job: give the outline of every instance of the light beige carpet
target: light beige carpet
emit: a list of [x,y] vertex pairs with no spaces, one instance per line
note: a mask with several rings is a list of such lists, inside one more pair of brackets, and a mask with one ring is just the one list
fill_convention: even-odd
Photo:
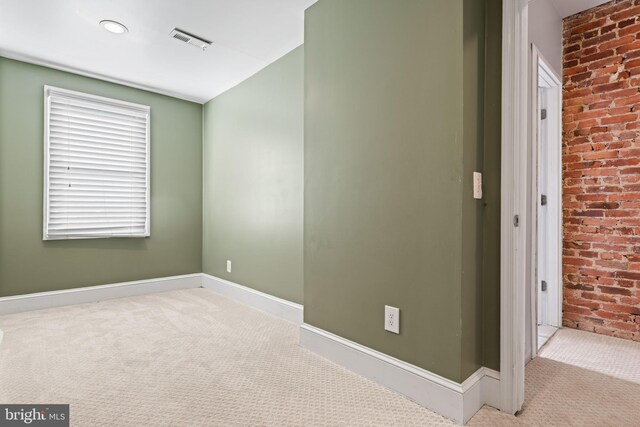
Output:
[[452,425],[449,421],[378,385],[298,347],[298,328],[290,323],[248,308],[203,289],[191,289],[0,317],[0,328],[6,333],[0,348],[0,403],[70,403],[72,426],[146,426],[345,425]]
[[[163,426],[316,425],[435,426],[453,423],[374,383],[298,347],[298,328],[289,323],[246,307],[202,289],[192,289],[12,315],[0,316],[0,327],[5,334],[0,350],[0,403],[71,403],[72,426]],[[640,344],[603,337],[615,341],[613,347],[586,332],[562,330],[543,348],[542,356],[527,365],[526,407],[520,416],[512,417],[485,406],[471,421],[469,425],[484,426],[510,425],[581,426],[640,426],[640,385],[635,381],[639,366]],[[575,349],[585,354],[594,344],[593,338],[601,345],[597,349],[608,353],[589,362],[575,354]],[[607,372],[603,374],[588,370],[590,363]]]

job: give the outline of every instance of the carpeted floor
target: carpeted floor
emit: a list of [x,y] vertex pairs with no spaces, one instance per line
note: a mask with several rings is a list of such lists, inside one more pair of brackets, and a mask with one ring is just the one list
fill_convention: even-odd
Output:
[[[449,421],[378,385],[298,347],[298,328],[292,324],[251,309],[202,289],[191,289],[13,315],[0,316],[0,329],[4,330],[4,339],[0,346],[0,403],[70,403],[72,426],[246,425],[378,425],[382,426],[451,425]],[[639,382],[640,344],[569,330],[560,330],[542,350],[541,355],[528,365],[525,409],[518,418],[485,407],[471,420],[470,425],[550,425],[615,426],[640,425]],[[592,359],[576,356],[575,351],[594,349],[605,353]],[[605,373],[585,370],[595,366]]]

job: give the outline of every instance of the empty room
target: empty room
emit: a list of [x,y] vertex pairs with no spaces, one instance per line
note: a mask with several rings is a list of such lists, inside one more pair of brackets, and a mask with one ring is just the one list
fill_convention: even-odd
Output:
[[40,0],[0,0],[0,426],[571,426],[640,426],[640,0]]

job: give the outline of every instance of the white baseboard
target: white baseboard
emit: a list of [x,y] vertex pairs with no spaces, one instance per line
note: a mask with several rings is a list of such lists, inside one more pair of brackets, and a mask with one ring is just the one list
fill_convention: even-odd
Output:
[[282,318],[298,325],[303,323],[303,306],[223,279],[202,273],[196,273],[187,275],[174,276],[111,284],[20,295],[0,298],[0,315],[94,302],[105,300],[167,291],[202,287],[249,306]]
[[303,306],[247,287],[204,273],[202,275],[202,287],[221,295],[237,301],[249,306],[284,319],[297,325],[303,324]]
[[499,408],[501,394],[500,385],[500,372],[485,367],[481,367],[461,384],[463,389],[463,417],[464,423],[470,420],[481,407],[486,404],[495,408]]
[[410,364],[307,324],[302,324],[300,331],[300,345],[336,363],[377,382],[386,387],[404,395],[419,404],[460,424],[465,424],[485,403],[496,407],[500,398],[500,387],[499,372],[482,367],[462,383],[455,382]]
[[78,304],[96,302],[111,299],[127,297],[145,294],[175,290],[201,287],[202,277],[200,273],[174,276],[127,282],[112,284],[45,292],[5,297],[0,298],[0,315]]

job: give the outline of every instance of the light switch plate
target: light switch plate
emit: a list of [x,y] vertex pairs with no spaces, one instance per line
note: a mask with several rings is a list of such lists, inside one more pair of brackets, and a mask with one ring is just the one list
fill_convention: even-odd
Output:
[[482,199],[483,196],[482,191],[482,174],[479,172],[474,172],[473,175],[473,189],[474,199]]

